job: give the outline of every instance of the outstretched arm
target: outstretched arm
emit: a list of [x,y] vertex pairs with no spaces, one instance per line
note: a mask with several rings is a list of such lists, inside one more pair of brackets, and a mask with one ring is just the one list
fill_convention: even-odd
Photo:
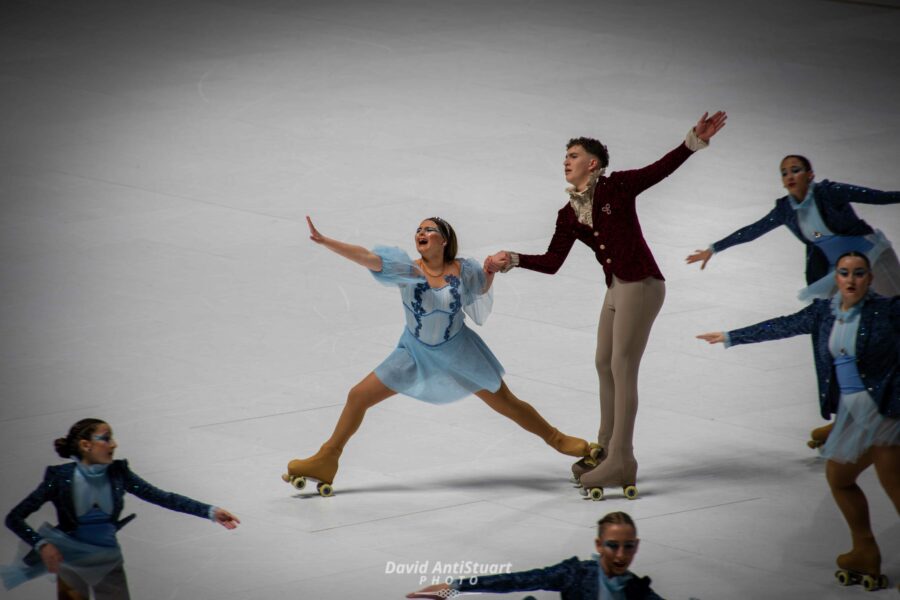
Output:
[[618,171],[612,175],[633,195],[636,196],[669,176],[695,152],[708,146],[711,137],[724,127],[727,117],[724,112],[720,111],[710,117],[706,112],[689,131],[683,143],[654,163],[639,169]]
[[838,201],[881,205],[895,204],[900,203],[900,191],[884,191],[848,184],[833,182],[823,182],[818,185],[825,185],[830,196]]
[[577,237],[575,232],[574,211],[563,209],[558,214],[555,231],[550,241],[546,253],[539,255],[528,255],[504,251],[491,256],[492,263],[487,266],[487,270],[501,270],[505,271],[513,267],[520,267],[548,274],[555,274],[565,261]]
[[[735,245],[746,243],[754,240],[780,226],[784,225],[786,221],[785,210],[789,210],[777,205],[760,220],[735,231],[724,238],[714,243],[705,251],[697,251],[701,253],[709,252],[711,255],[722,251]],[[696,262],[704,258],[696,253],[686,259],[688,263]],[[705,262],[701,266],[705,266]]]
[[342,256],[372,271],[379,272],[382,268],[382,261],[380,257],[369,250],[361,246],[345,243],[322,235],[313,224],[309,216],[306,217],[310,233],[310,239],[314,242],[325,247]]
[[818,325],[822,311],[822,303],[826,304],[830,301],[822,300],[817,301],[798,312],[791,315],[774,318],[746,327],[726,332],[713,332],[697,335],[696,337],[711,344],[724,343],[728,346],[755,343],[787,338],[799,335],[810,334]]

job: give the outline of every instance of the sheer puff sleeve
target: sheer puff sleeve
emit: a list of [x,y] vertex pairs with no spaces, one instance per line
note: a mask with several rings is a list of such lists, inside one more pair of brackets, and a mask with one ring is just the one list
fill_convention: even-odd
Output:
[[402,286],[419,283],[425,278],[421,271],[410,258],[408,254],[398,247],[377,246],[371,251],[382,259],[382,271],[370,271],[375,279],[380,283],[387,286]]
[[492,310],[493,296],[492,288],[484,291],[487,279],[481,264],[472,258],[461,260],[460,274],[463,290],[462,298],[463,310],[476,324],[483,325]]

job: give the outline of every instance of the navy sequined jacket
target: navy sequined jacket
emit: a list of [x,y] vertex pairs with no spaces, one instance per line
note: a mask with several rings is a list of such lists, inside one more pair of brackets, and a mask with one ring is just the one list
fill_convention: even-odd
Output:
[[[856,341],[857,368],[868,392],[878,406],[879,413],[887,417],[900,418],[900,295],[889,298],[870,293],[862,307]],[[812,335],[821,414],[827,419],[836,412],[840,395],[832,357],[828,345],[835,318],[832,312],[831,300],[818,299],[806,308],[792,315],[775,318],[754,325],[728,332],[731,345],[747,344],[808,334]]]
[[[900,203],[900,192],[885,192],[852,185],[824,180],[816,183],[813,192],[813,198],[827,227],[838,236],[863,236],[873,232],[872,228],[855,214],[850,202],[882,205]],[[738,244],[749,242],[782,225],[786,226],[802,242],[806,245],[806,284],[811,284],[827,275],[830,269],[829,261],[821,250],[804,237],[799,227],[797,214],[792,205],[793,201],[789,195],[776,200],[775,206],[765,217],[754,223],[738,230],[711,245],[716,253]]]
[[[472,584],[464,580],[454,587],[462,592],[487,592],[502,593],[539,590],[560,591],[561,600],[595,600],[599,598],[599,564],[596,560],[582,561],[575,556],[553,566],[515,573],[479,577],[476,583]],[[664,600],[650,588],[651,580],[647,577],[635,577],[626,582],[625,593],[627,600]]]
[[[59,522],[56,528],[65,533],[73,533],[78,525],[72,494],[72,482],[76,466],[73,461],[65,464],[48,466],[43,480],[33,492],[10,511],[5,520],[6,526],[29,545],[34,546],[43,538],[24,520],[47,502],[52,502],[56,509]],[[126,460],[114,460],[107,470],[113,493],[114,508],[112,518],[118,530],[134,518],[134,514],[120,520],[119,518],[124,506],[124,496],[126,492],[133,494],[146,501],[168,509],[201,517],[208,517],[211,506],[181,495],[161,490],[148,483],[131,471]],[[25,557],[26,564],[34,564],[41,559],[35,550]]]

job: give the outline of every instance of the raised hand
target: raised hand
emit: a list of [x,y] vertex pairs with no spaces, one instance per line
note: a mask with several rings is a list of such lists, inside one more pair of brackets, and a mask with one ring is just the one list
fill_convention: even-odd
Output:
[[40,556],[49,573],[54,574],[58,573],[59,567],[63,560],[63,557],[59,550],[51,543],[47,543],[40,548]]
[[694,127],[694,131],[698,138],[705,142],[709,142],[710,138],[718,132],[725,124],[727,117],[726,113],[722,111],[718,111],[709,118],[706,112],[698,121]]
[[228,511],[220,508],[217,508],[214,513],[214,520],[227,529],[232,530],[236,528],[240,522],[239,519]]
[[324,242],[325,238],[316,228],[313,224],[309,216],[306,216],[306,218],[310,233],[310,239],[316,243],[321,244]]
[[694,253],[685,258],[687,264],[691,264],[697,262],[702,261],[700,269],[703,270],[713,254],[713,253],[710,249],[702,250],[697,249]]
[[706,341],[710,344],[724,343],[725,339],[725,336],[723,332],[712,332],[708,333],[702,334],[696,336],[696,338]]

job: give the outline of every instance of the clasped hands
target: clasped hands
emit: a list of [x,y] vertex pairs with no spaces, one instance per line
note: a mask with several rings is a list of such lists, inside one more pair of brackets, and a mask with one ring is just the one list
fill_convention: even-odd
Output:
[[494,274],[507,269],[511,262],[511,259],[507,251],[501,251],[493,255],[486,257],[483,267],[485,272],[489,274]]

